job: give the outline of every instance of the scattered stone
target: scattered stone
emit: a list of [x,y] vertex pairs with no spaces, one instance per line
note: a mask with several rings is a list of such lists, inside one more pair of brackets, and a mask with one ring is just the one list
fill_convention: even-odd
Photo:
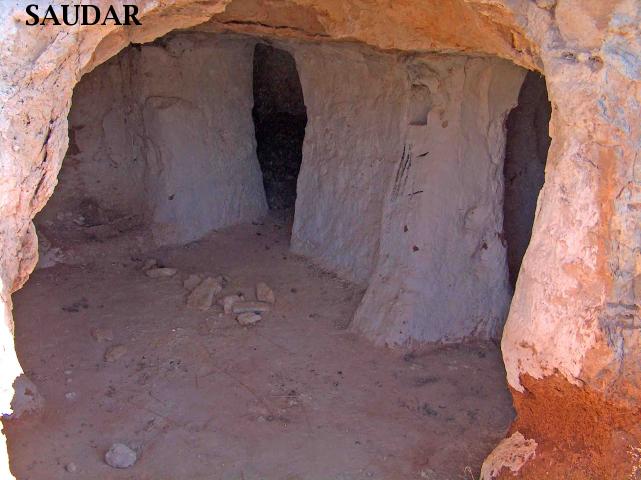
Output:
[[229,314],[233,312],[232,308],[235,303],[239,302],[244,300],[244,296],[241,294],[236,294],[232,295],[228,295],[222,298],[219,303],[223,308],[225,314]]
[[14,395],[11,404],[12,413],[3,418],[14,420],[28,414],[39,413],[44,409],[44,399],[38,391],[37,387],[29,378],[22,374],[13,382]]
[[511,437],[503,439],[495,449],[488,455],[483,464],[481,469],[480,480],[491,480],[497,477],[504,468],[508,468],[514,474],[518,472],[528,461],[536,455],[537,442],[533,439],[526,439],[521,432],[516,431]]
[[217,278],[208,277],[199,284],[191,293],[187,299],[187,305],[192,308],[203,310],[209,309],[212,305],[215,294],[216,295],[222,291],[222,286],[221,281]]
[[91,330],[91,334],[94,339],[95,340],[100,343],[112,341],[114,337],[112,329],[100,328],[96,327]]
[[106,351],[104,355],[104,360],[107,362],[113,362],[118,360],[124,356],[128,351],[126,346],[122,345],[114,345],[116,346],[109,347]]
[[259,322],[263,318],[259,314],[252,312],[247,312],[237,315],[236,319],[239,324],[243,326],[248,326],[253,325]]
[[48,268],[64,261],[65,259],[64,254],[60,248],[54,247],[41,231],[38,231],[38,243],[39,255],[38,262],[36,266],[36,269]]
[[174,268],[162,267],[157,268],[152,268],[145,271],[146,275],[151,278],[165,278],[173,276],[178,270]]
[[71,462],[66,465],[65,470],[70,473],[74,473],[77,471],[77,467],[75,463]]
[[263,282],[259,282],[256,286],[256,297],[258,301],[260,301],[272,304],[275,303],[275,295],[273,291],[267,284]]
[[106,453],[105,456],[105,462],[110,466],[114,468],[123,469],[132,467],[137,461],[137,453],[126,445],[119,443],[114,443]]
[[241,302],[237,302],[233,304],[232,309],[233,313],[237,314],[249,312],[260,313],[268,312],[271,308],[269,304],[265,302],[253,301],[243,301]]
[[157,262],[158,263],[156,259],[150,258],[145,261],[142,267],[142,270],[145,271],[157,266]]
[[186,290],[190,291],[193,291],[202,281],[202,276],[197,274],[191,274],[184,280],[183,285],[183,286]]

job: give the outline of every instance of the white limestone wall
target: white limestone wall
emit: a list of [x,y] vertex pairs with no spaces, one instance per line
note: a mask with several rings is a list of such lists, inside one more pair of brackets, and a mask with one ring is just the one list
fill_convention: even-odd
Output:
[[453,341],[472,336],[497,338],[506,318],[510,300],[503,228],[503,165],[506,140],[505,118],[516,102],[525,71],[502,59],[443,55],[398,55],[347,44],[323,45],[284,43],[282,47],[294,53],[302,82],[308,116],[291,249],[344,276],[369,286],[351,327],[379,344],[398,345],[426,341]]
[[375,270],[369,281],[369,286],[351,327],[379,344],[401,345],[419,341],[455,341],[469,336],[496,337],[507,315],[510,300],[505,249],[502,234],[503,168],[506,115],[516,102],[525,71],[507,62],[496,59],[440,56],[412,59],[408,66],[411,89],[408,106],[403,157],[396,164],[388,186],[382,213],[380,246]]
[[172,35],[152,44],[130,48],[86,76],[76,88],[70,119],[71,142],[60,176],[60,184],[43,214],[43,219],[51,219],[62,212],[73,211],[83,199],[92,199],[112,215],[139,215],[150,228],[157,244],[179,244],[194,240],[214,229],[259,218],[267,212],[261,173],[256,156],[253,123],[251,116],[253,42],[246,39],[215,35],[189,33]]
[[139,55],[136,50],[128,49],[85,76],[76,86],[69,115],[69,144],[54,194],[36,220],[38,226],[60,222],[65,216],[81,214],[81,203],[88,200],[95,201],[102,209],[110,211],[117,216],[146,214],[144,184],[146,175],[145,154],[141,149],[140,139],[142,134],[139,112],[133,79],[137,77],[135,63]]
[[291,244],[294,252],[311,258],[322,266],[356,282],[366,283],[374,268],[378,251],[383,204],[386,188],[402,150],[402,123],[406,101],[406,74],[397,56],[377,53],[368,48],[342,44],[296,44],[281,45],[294,55],[302,84],[308,119],[303,150],[303,160],[298,180],[295,216]]
[[141,92],[148,167],[148,202],[153,205],[152,226],[154,237],[161,243],[181,243],[196,239],[211,230],[237,223],[255,220],[266,213],[267,208],[260,169],[256,155],[256,148],[251,110],[253,105],[252,84],[253,43],[245,39],[206,35],[179,35],[164,48],[154,47],[143,48],[140,66]]

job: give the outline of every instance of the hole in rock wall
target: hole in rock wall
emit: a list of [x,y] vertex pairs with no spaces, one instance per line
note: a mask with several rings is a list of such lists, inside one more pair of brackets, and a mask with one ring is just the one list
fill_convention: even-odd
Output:
[[297,180],[302,160],[302,149],[307,121],[307,115],[303,97],[303,93],[294,58],[288,52],[263,44],[257,44],[254,51],[253,64],[253,88],[254,106],[252,111],[257,145],[257,154],[263,176],[263,183],[269,207],[276,210],[293,209],[295,205]]
[[417,126],[422,126],[427,125],[429,111],[431,107],[431,94],[427,86],[419,85],[412,85],[411,90],[410,102],[408,107],[409,111],[410,125]]
[[549,125],[551,114],[551,106],[547,93],[545,78],[534,72],[528,72],[520,92],[517,106],[510,113],[507,120],[507,141],[504,168],[505,186],[504,209],[504,233],[506,241],[510,283],[514,289],[522,261],[530,240],[536,209],[538,196],[544,182],[546,160],[551,140],[549,136]]
[[[501,165],[505,116],[515,102],[525,72],[504,60],[447,55],[405,56],[353,44],[266,39],[192,30],[170,34],[149,44],[130,46],[82,78],[75,89],[69,119],[69,145],[54,196],[35,220],[40,242],[40,267],[15,298],[16,342],[21,363],[33,382],[24,391],[39,391],[52,414],[6,425],[12,468],[18,478],[49,479],[52,471],[82,472],[84,478],[108,478],[106,453],[115,442],[133,449],[135,475],[153,478],[346,478],[357,472],[365,478],[458,478],[479,470],[481,462],[503,436],[513,416],[499,351],[489,339],[504,319],[509,300],[505,249],[501,242]],[[510,116],[507,159],[512,163],[522,149],[538,148],[536,141],[513,147],[530,120],[514,120]],[[294,222],[272,211],[294,208]]]

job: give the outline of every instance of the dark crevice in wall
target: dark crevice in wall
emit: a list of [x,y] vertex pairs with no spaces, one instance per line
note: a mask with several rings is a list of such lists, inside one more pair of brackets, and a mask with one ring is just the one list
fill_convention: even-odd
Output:
[[549,136],[549,125],[551,114],[551,105],[548,98],[545,78],[538,73],[528,72],[521,89],[517,106],[510,113],[507,120],[507,141],[504,167],[505,187],[504,212],[504,233],[506,241],[510,283],[515,286],[522,261],[530,240],[535,215],[538,196],[543,185],[546,161],[551,140]]
[[263,176],[263,182],[269,207],[273,210],[293,209],[295,205],[297,179],[302,159],[302,149],[307,118],[302,89],[294,58],[288,52],[262,44],[257,44],[254,51],[253,68],[253,91],[254,99],[253,116],[257,146],[257,154]]

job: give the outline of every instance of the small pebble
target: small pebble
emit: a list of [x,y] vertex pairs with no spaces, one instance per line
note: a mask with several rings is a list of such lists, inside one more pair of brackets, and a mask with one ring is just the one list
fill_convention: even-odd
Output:
[[237,321],[240,325],[247,326],[253,325],[259,322],[263,318],[259,314],[251,312],[246,312],[238,315],[236,318]]
[[77,471],[77,467],[75,463],[71,462],[68,464],[67,464],[65,468],[67,472],[71,473],[75,473]]
[[152,268],[145,271],[146,275],[151,278],[165,278],[170,277],[176,274],[177,270],[178,269],[172,268],[162,267],[164,268]]
[[126,445],[119,443],[114,443],[106,453],[105,456],[105,462],[110,466],[114,468],[124,469],[133,466],[137,460],[137,456],[136,452]]
[[145,271],[157,266],[157,260],[152,258],[150,258],[145,261],[142,267],[142,270]]
[[113,362],[118,360],[124,356],[128,351],[126,346],[122,345],[114,345],[116,346],[109,347],[106,351],[104,355],[104,360],[107,362]]
[[236,302],[232,307],[232,311],[237,314],[242,313],[250,312],[259,313],[268,312],[270,309],[270,304],[265,302],[249,301],[244,301],[242,302]]
[[221,292],[223,288],[221,278],[216,278],[208,277],[201,282],[191,293],[187,298],[187,305],[190,307],[205,311],[211,307],[213,302],[214,296]]
[[107,328],[94,328],[91,330],[91,334],[94,339],[95,340],[100,343],[105,342],[112,341],[114,337],[112,330]]
[[203,280],[201,275],[195,274],[191,274],[183,281],[183,286],[186,290],[191,291],[195,289],[202,281]]
[[224,312],[226,314],[232,313],[232,308],[234,304],[240,301],[244,301],[244,296],[241,294],[236,294],[232,295],[228,295],[222,298],[218,303],[223,306]]
[[259,282],[256,286],[256,297],[258,301],[264,302],[272,304],[275,303],[275,295],[272,289],[264,282]]

